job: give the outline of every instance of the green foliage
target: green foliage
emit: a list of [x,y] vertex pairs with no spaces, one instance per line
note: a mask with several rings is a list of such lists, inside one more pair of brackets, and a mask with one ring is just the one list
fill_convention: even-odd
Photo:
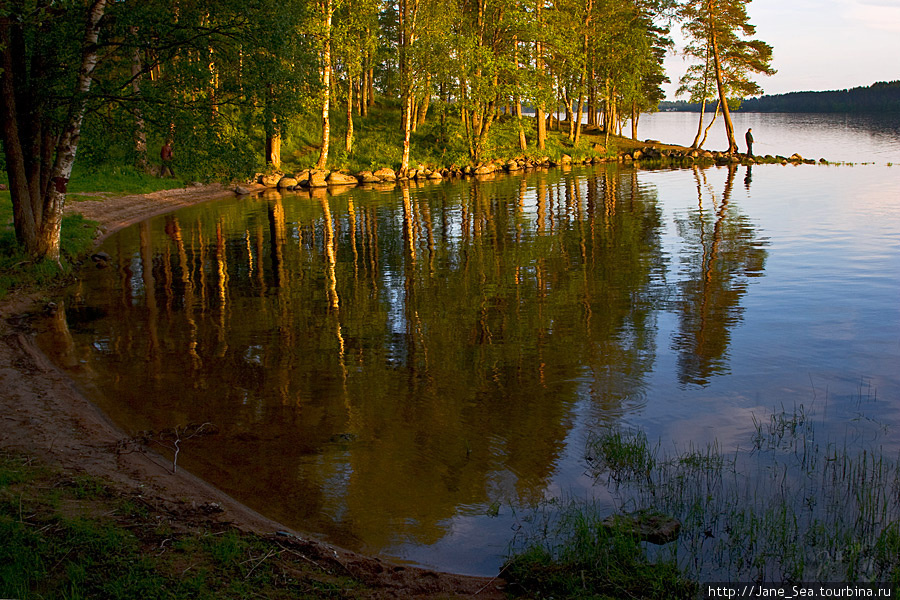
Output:
[[155,511],[143,500],[121,500],[103,481],[77,476],[71,479],[26,457],[1,454],[0,465],[0,597],[7,598],[69,598],[152,599],[265,597],[270,598],[353,598],[363,591],[357,582],[311,569],[309,561],[284,559],[293,555],[275,543],[228,528],[214,532],[182,527],[179,533],[161,530],[156,524],[170,520],[174,515]]

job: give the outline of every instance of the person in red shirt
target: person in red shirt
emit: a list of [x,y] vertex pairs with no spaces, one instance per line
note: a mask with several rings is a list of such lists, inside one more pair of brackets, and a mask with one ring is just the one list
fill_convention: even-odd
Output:
[[160,177],[170,176],[174,176],[174,172],[172,169],[173,152],[171,144],[171,141],[167,140],[161,148],[160,157],[162,162],[160,170]]

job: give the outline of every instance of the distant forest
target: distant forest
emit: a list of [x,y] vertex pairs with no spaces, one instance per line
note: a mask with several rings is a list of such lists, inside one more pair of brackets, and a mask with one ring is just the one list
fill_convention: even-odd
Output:
[[[900,81],[876,82],[869,87],[859,87],[843,90],[812,92],[797,92],[746,99],[741,104],[739,110],[745,112],[788,112],[831,113],[896,112],[900,112]],[[700,104],[681,101],[670,102],[666,101],[659,104],[659,111],[676,111],[699,112]],[[715,110],[715,100],[707,104],[707,110]]]

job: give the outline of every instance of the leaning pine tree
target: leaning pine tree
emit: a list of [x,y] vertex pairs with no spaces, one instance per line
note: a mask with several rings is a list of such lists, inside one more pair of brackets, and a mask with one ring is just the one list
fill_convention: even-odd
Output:
[[771,68],[772,46],[762,41],[749,38],[755,34],[755,26],[749,23],[747,8],[750,0],[688,0],[681,6],[682,27],[687,36],[695,43],[694,47],[701,48],[710,53],[713,72],[729,144],[728,153],[738,152],[728,101],[730,95],[734,101],[748,95],[758,95],[763,90],[749,78],[753,74],[773,75],[776,71]]

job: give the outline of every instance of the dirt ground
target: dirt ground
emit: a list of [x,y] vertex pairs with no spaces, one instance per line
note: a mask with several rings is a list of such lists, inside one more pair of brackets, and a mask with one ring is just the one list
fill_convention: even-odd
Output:
[[[46,292],[13,293],[0,303],[0,449],[33,455],[65,470],[95,476],[111,482],[126,495],[138,494],[164,508],[173,520],[184,519],[196,527],[197,515],[216,523],[230,523],[242,530],[264,535],[287,532],[296,536],[294,547],[298,547],[314,561],[335,563],[373,590],[373,598],[465,598],[494,599],[505,598],[502,580],[461,576],[393,564],[336,548],[263,517],[210,485],[180,469],[173,475],[168,461],[149,450],[138,452],[122,452],[126,435],[113,424],[81,393],[72,380],[40,353],[29,325],[29,316],[42,311],[53,295]],[[67,208],[101,224],[101,239],[130,224],[192,204],[233,197],[232,190],[216,185],[71,203]],[[223,510],[209,514],[203,508],[215,504]]]

